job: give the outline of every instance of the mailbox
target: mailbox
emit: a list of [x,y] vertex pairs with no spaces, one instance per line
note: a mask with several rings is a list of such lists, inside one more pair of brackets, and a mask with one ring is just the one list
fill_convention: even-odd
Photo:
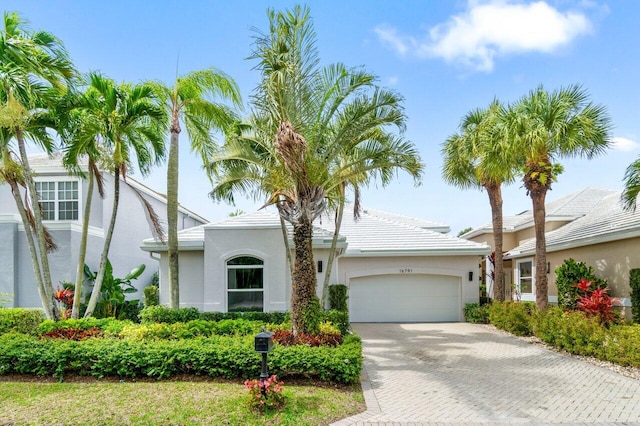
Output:
[[265,354],[271,351],[273,347],[273,341],[272,337],[273,333],[268,332],[264,329],[260,333],[255,336],[255,350],[256,352]]

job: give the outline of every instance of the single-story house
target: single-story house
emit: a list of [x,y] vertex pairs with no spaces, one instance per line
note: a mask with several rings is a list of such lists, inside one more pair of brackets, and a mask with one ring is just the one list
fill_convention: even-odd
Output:
[[[381,322],[462,321],[464,304],[478,301],[478,267],[480,259],[491,251],[487,245],[445,235],[450,229],[445,225],[376,210],[364,210],[358,220],[354,220],[346,208],[337,248],[337,255],[331,272],[330,283],[348,285],[350,317],[353,322]],[[268,208],[263,210],[188,229],[179,233],[181,306],[192,306],[202,310],[224,312],[238,310],[284,311],[289,309],[291,279],[286,257],[284,238],[278,214]],[[313,244],[314,258],[317,264],[318,295],[320,295],[329,254],[334,227],[331,219],[324,216],[314,224]],[[160,255],[160,303],[168,303],[166,246],[151,238],[143,242],[142,249]],[[292,248],[291,229],[286,235]]]
[[[629,270],[640,267],[640,211],[624,211],[620,202],[621,192],[604,189],[586,188],[546,204],[546,235],[549,289],[549,301],[553,303],[557,302],[557,289],[555,285],[555,269],[569,258],[586,263],[594,268],[597,276],[608,281],[612,296],[619,298],[626,312],[631,305],[629,281]],[[532,212],[529,210],[516,216],[505,217],[503,233],[505,233],[504,244],[506,264],[507,281],[518,291],[522,300],[535,300],[535,269],[534,265],[535,249],[534,229]],[[470,231],[461,237],[478,242],[485,242],[493,247],[493,237],[491,223]]]
[[[45,225],[52,235],[59,249],[49,255],[52,280],[54,287],[64,281],[75,282],[84,208],[87,197],[87,182],[78,176],[71,175],[62,165],[61,156],[33,155],[28,158],[35,173],[36,188],[40,195]],[[109,253],[115,277],[123,277],[140,264],[147,265],[144,274],[132,284],[142,287],[150,283],[158,265],[158,261],[139,249],[140,240],[153,236],[150,220],[140,197],[150,204],[162,222],[166,223],[166,197],[128,176],[126,182],[121,180],[118,216]],[[9,186],[5,183],[0,185],[0,268],[0,292],[13,295],[9,307],[41,307],[30,256],[24,232],[24,228]],[[105,188],[105,199],[100,198],[97,189],[93,192],[88,238],[86,263],[95,271],[98,267],[106,230],[111,216],[113,183],[113,174],[103,173]],[[208,222],[204,218],[181,206],[179,210],[179,229],[189,228]],[[132,298],[140,298],[141,294],[135,293]]]

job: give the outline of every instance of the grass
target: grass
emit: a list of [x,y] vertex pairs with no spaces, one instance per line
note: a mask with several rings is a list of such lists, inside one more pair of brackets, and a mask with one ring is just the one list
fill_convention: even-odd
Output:
[[346,386],[318,385],[299,383],[289,385],[285,383],[286,404],[282,410],[263,414],[250,410],[246,402],[248,392],[241,382],[197,381],[119,382],[84,379],[78,381],[59,383],[48,381],[15,381],[11,378],[0,378],[0,424],[38,425],[42,424],[73,425],[79,424],[120,425],[180,424],[253,425],[324,425],[365,410],[363,397],[359,386]]

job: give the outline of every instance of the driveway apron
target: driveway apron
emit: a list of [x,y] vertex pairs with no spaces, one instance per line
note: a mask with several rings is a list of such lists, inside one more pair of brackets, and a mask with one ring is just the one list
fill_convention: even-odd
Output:
[[427,324],[353,324],[354,331],[362,337],[364,357],[363,388],[368,411],[340,421],[336,425],[412,424],[532,423],[539,424],[563,423],[580,424],[640,424],[640,381],[501,333],[484,326],[465,323],[431,323]]

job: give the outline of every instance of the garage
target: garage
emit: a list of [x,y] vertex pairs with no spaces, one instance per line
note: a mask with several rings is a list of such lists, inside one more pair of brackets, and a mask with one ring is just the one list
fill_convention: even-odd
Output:
[[461,300],[460,278],[452,276],[424,274],[388,274],[351,278],[349,282],[349,300],[350,318],[352,322],[437,322],[460,321],[462,305]]

